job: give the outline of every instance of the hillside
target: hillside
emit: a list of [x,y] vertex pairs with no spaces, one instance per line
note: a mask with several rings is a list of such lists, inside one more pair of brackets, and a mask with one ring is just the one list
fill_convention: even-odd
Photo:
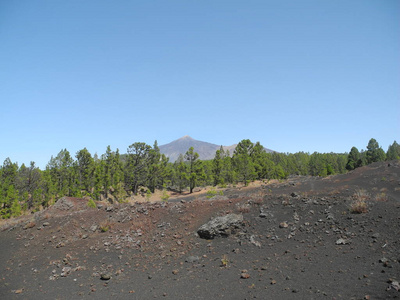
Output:
[[[220,149],[221,145],[214,144],[202,141],[196,140],[187,135],[169,143],[164,145],[159,146],[160,152],[164,154],[168,157],[170,162],[176,161],[180,154],[184,155],[189,148],[193,146],[194,151],[198,153],[201,160],[209,160],[215,158],[215,152]],[[224,151],[229,150],[230,154],[232,155],[236,147],[236,144],[228,146],[223,146]],[[264,148],[268,152],[273,152],[272,150]]]
[[[200,192],[186,197],[172,198],[167,202],[160,201],[140,203],[107,204],[98,202],[96,208],[87,208],[87,200],[63,197],[50,208],[3,223],[0,232],[0,299],[269,299],[393,299],[399,297],[400,263],[399,219],[400,203],[400,161],[382,162],[359,168],[346,174],[327,177],[296,176],[285,181],[275,181],[245,188],[233,187],[222,189],[223,194],[210,199]],[[365,213],[355,214],[351,210],[356,200],[364,200]],[[208,231],[213,225],[218,224],[214,231]]]

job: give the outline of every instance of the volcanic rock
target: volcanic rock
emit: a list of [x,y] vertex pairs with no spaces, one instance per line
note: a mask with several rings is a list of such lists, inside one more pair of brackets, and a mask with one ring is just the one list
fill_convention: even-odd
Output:
[[215,218],[200,227],[197,232],[200,238],[208,239],[212,239],[217,236],[228,236],[233,231],[241,226],[243,222],[243,215],[233,214],[229,214],[224,216]]

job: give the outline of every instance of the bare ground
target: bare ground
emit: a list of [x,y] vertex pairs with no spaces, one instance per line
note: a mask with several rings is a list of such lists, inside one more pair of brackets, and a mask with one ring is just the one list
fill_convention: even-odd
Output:
[[[3,223],[0,235],[0,299],[189,299],[392,299],[400,296],[396,283],[400,278],[400,162],[374,163],[346,174],[326,178],[294,177],[282,182],[273,182],[242,188],[224,189],[224,195],[208,200],[204,192],[172,198],[167,203],[160,201],[107,205],[99,203],[96,209],[88,209],[86,199],[63,198],[50,208],[30,216],[26,216]],[[240,229],[227,236],[208,240],[201,239],[196,233],[198,228],[212,218],[230,213],[243,214],[244,221]],[[367,212],[359,215],[350,212],[354,194],[361,191],[366,195]]]

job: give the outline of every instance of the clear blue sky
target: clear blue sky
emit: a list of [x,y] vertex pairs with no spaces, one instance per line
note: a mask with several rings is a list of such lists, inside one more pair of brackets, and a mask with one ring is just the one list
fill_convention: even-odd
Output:
[[34,160],[39,167],[44,168],[52,155],[56,156],[65,147],[73,155],[85,147],[92,153],[104,154],[108,145],[124,154],[128,146],[135,142],[166,144],[185,135],[216,144],[230,145],[246,138],[280,152],[349,152],[353,145],[364,150],[370,138],[375,138],[385,151],[394,140],[400,141],[400,0],[267,1],[189,1],[128,1],[2,0],[0,6],[0,165],[7,156],[20,165]]

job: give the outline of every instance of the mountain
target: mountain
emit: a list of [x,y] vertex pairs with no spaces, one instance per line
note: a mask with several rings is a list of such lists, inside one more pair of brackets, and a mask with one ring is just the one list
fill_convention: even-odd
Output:
[[[193,146],[194,151],[198,153],[201,160],[209,160],[214,158],[216,151],[220,149],[221,145],[214,144],[202,141],[196,140],[187,135],[170,143],[163,145],[159,146],[160,152],[168,157],[170,162],[176,161],[180,154],[184,155],[189,148]],[[237,144],[229,146],[223,146],[224,151],[228,150],[232,156]],[[273,152],[272,150],[264,149],[268,152]]]

